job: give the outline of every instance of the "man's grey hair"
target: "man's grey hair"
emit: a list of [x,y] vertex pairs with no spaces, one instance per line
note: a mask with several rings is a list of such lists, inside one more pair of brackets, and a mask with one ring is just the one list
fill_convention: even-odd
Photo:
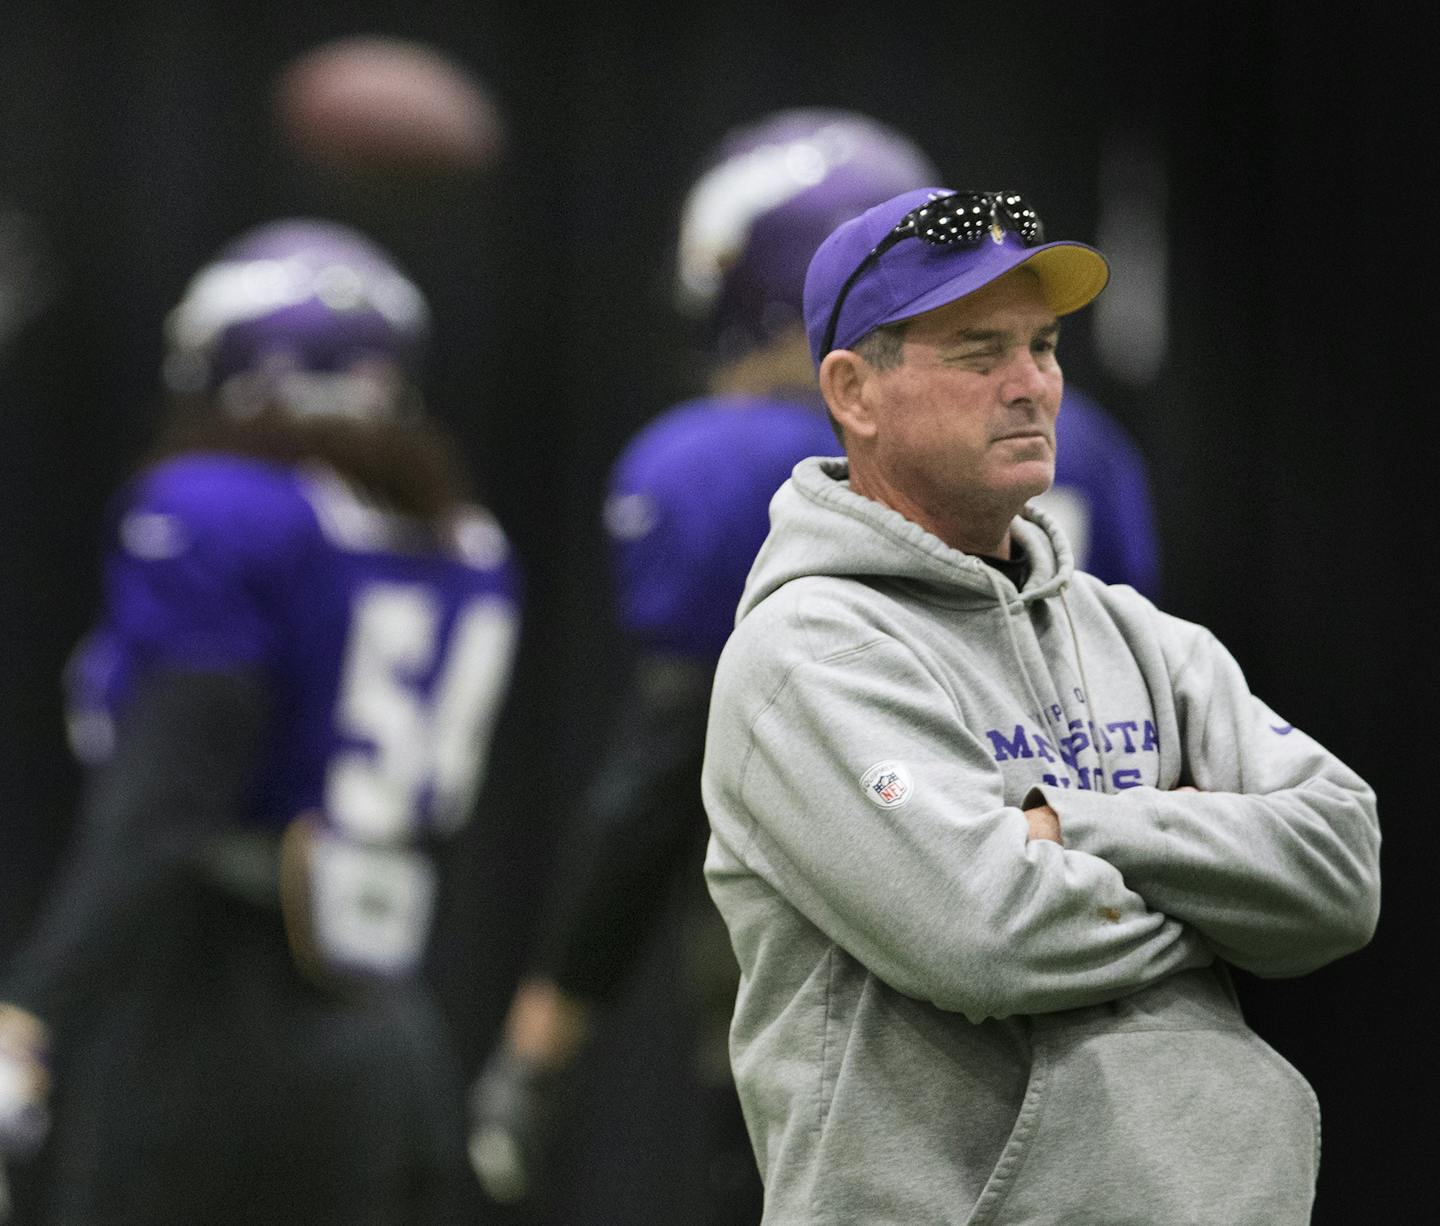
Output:
[[909,320],[903,320],[879,326],[862,337],[853,347],[871,366],[883,370],[892,369],[903,363],[903,343]]

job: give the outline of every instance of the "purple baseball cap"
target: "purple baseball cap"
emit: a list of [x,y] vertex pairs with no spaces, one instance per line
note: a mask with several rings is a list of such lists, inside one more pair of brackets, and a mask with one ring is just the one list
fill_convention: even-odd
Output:
[[[876,327],[911,318],[969,295],[1018,267],[1029,267],[1038,275],[1048,307],[1060,316],[1084,307],[1101,292],[1109,278],[1109,265],[1100,251],[1079,242],[1061,241],[1029,245],[1009,228],[988,235],[975,245],[939,244],[916,238],[902,238],[872,261],[869,255],[907,214],[927,202],[954,194],[949,188],[921,188],[897,195],[837,227],[820,245],[810,263],[804,287],[804,316],[811,352],[817,367],[830,349],[848,349]],[[836,302],[853,273],[869,262],[845,294],[829,349],[825,349],[826,334]]]

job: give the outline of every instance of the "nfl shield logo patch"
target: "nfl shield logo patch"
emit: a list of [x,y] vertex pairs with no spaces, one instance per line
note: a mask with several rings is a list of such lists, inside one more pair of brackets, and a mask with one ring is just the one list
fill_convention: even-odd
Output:
[[860,783],[863,792],[871,802],[884,809],[893,809],[906,803],[913,795],[913,786],[908,770],[899,761],[883,761],[872,766],[861,776]]

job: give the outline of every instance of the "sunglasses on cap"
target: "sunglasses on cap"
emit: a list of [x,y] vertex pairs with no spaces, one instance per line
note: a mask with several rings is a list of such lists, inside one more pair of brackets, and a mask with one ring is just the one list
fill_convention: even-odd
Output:
[[1037,213],[1019,194],[1007,192],[956,192],[930,200],[907,213],[865,256],[841,286],[830,314],[820,354],[824,355],[832,350],[841,310],[851,288],[886,252],[902,240],[913,236],[933,245],[972,248],[981,244],[987,236],[998,244],[1006,231],[1016,234],[1027,247],[1044,242],[1044,225]]

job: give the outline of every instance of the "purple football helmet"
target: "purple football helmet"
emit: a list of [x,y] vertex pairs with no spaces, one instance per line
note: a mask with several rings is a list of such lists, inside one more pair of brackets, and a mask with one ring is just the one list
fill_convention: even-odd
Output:
[[332,414],[366,418],[394,413],[404,381],[417,376],[429,334],[429,312],[421,292],[376,244],[352,228],[326,221],[294,217],[263,225],[241,234],[193,277],[182,299],[167,320],[166,384],[173,392],[211,392],[228,411],[243,416],[269,403],[299,415]]
[[721,140],[688,195],[682,212],[677,259],[677,302],[683,312],[705,322],[710,341],[722,356],[732,356],[769,340],[788,325],[801,321],[805,271],[817,247],[837,225],[902,191],[939,181],[937,169],[913,141],[866,115],[838,109],[800,108],[777,111],[758,121],[733,129]]

